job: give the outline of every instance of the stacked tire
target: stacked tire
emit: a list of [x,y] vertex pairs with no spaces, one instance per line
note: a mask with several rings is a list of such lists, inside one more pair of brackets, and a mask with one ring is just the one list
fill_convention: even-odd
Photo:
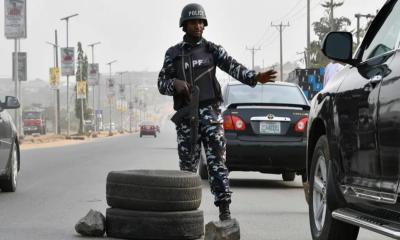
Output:
[[107,237],[130,239],[178,240],[199,239],[204,233],[204,221],[203,212],[198,209],[201,202],[201,180],[198,175],[188,172],[168,170],[130,170],[128,171],[114,171],[109,173],[107,177],[106,194],[107,202],[110,207],[106,211],[106,221]]

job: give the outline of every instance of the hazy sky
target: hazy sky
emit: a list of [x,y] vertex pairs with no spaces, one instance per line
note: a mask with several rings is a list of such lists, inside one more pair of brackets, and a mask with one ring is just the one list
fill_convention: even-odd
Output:
[[[92,51],[86,45],[94,42],[101,41],[100,45],[95,46],[95,62],[100,63],[100,72],[108,72],[107,62],[115,59],[119,62],[113,63],[113,71],[160,71],[166,49],[182,40],[183,31],[177,26],[182,8],[188,3],[195,2],[202,4],[205,9],[209,25],[204,32],[204,37],[209,40],[225,47],[228,53],[247,66],[251,66],[251,54],[245,47],[261,47],[262,50],[256,52],[255,64],[262,66],[263,60],[266,66],[279,61],[279,35],[277,30],[269,25],[272,23],[289,22],[290,27],[286,28],[283,35],[284,53],[284,61],[293,61],[302,57],[296,53],[303,50],[306,44],[306,0],[202,0],[196,1],[176,0],[36,0],[27,0],[27,12],[28,20],[27,39],[21,40],[21,51],[28,52],[28,79],[42,78],[47,81],[49,68],[53,63],[53,48],[44,41],[54,42],[54,30],[58,29],[60,46],[66,46],[66,22],[59,19],[78,12],[79,16],[70,19],[69,30],[69,46],[76,46],[77,41],[81,41],[90,60]],[[381,7],[386,0],[345,0],[344,6],[340,8],[335,12],[336,17],[344,15],[351,19],[354,27],[356,22],[354,14],[358,12],[363,14],[374,13]],[[0,78],[11,76],[11,53],[14,48],[14,41],[4,38],[4,1],[0,5]],[[311,0],[311,22],[318,20],[324,14],[323,9],[320,5],[325,0]],[[364,19],[361,24],[366,24]]]

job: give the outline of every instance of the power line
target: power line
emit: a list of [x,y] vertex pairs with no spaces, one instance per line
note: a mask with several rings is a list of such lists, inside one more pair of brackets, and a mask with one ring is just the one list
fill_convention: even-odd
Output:
[[303,1],[304,0],[299,0],[285,15],[280,18],[275,20],[276,21],[280,21],[284,19],[288,19],[286,18],[291,15],[291,12],[295,10]]
[[264,43],[260,46],[262,47],[270,45],[275,42],[275,41],[278,37],[280,35],[276,32],[274,32],[271,37],[270,40],[270,41]]

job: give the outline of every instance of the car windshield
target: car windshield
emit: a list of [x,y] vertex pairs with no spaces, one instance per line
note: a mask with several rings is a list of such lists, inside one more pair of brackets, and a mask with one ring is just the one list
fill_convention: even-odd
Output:
[[41,114],[38,112],[24,112],[23,115],[23,119],[40,119]]
[[143,125],[154,125],[154,123],[149,121],[146,121],[141,124]]
[[263,103],[286,104],[293,104],[308,105],[302,93],[297,87],[293,86],[270,84],[263,85],[257,85],[254,89],[246,85],[233,85],[229,86],[227,100],[226,104],[228,105],[234,103]]

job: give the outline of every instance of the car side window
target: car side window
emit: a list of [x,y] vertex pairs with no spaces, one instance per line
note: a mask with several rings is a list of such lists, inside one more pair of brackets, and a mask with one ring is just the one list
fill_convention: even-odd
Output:
[[362,61],[365,61],[369,59],[374,57],[379,56],[395,49],[398,48],[397,43],[399,39],[400,31],[400,2],[397,2],[377,32],[372,40],[364,49],[362,57]]

